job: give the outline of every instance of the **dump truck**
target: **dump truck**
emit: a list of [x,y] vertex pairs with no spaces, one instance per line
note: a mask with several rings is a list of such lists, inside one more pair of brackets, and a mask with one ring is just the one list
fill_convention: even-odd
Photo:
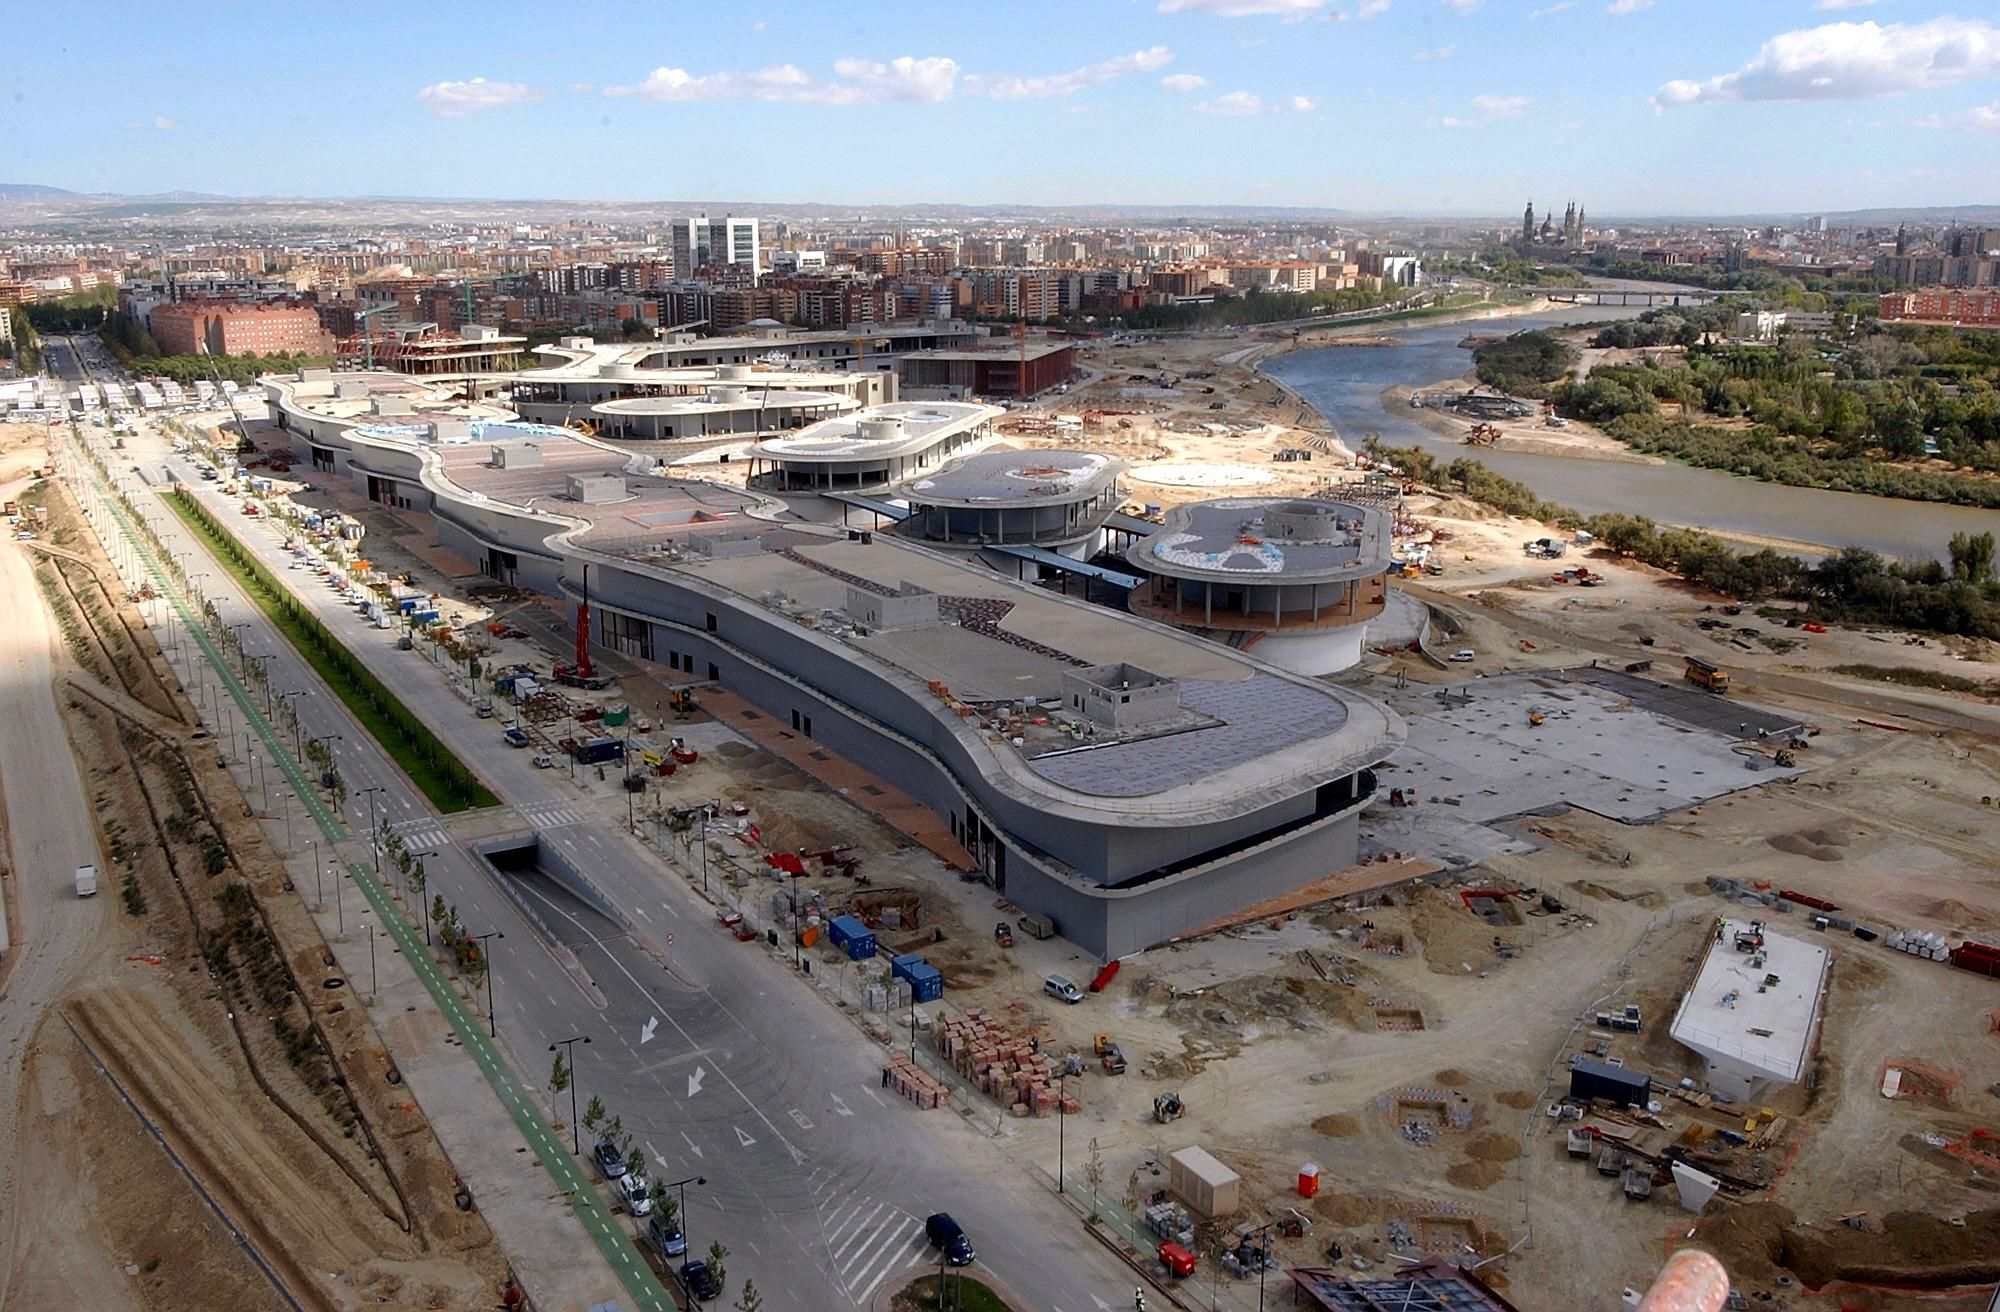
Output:
[[1714,664],[1698,657],[1690,656],[1685,658],[1684,678],[1691,684],[1717,694],[1726,693],[1730,680],[1728,672]]

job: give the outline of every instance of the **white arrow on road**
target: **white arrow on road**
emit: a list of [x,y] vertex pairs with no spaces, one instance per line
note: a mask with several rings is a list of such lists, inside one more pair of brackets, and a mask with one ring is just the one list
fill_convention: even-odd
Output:
[[658,1017],[653,1017],[648,1019],[642,1027],[640,1035],[640,1041],[642,1045],[652,1040],[658,1023]]
[[829,1094],[833,1106],[838,1115],[845,1117],[855,1115],[852,1111],[837,1094]]
[[704,1156],[703,1150],[683,1131],[682,1136],[691,1151],[699,1158]]
[[741,1146],[746,1148],[755,1144],[757,1141],[739,1127],[733,1127],[740,1140]]
[[704,1067],[698,1065],[688,1078],[687,1090],[688,1096],[692,1097],[699,1092],[706,1073]]
[[651,1142],[647,1141],[644,1145],[651,1155],[663,1178],[671,1172],[670,1164]]

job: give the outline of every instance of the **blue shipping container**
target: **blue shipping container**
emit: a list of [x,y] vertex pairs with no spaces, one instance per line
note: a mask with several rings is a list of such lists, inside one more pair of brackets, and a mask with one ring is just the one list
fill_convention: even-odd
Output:
[[837,947],[844,949],[850,960],[861,960],[873,957],[876,953],[876,941],[874,933],[858,918],[852,915],[843,915],[832,918],[829,922],[829,939]]
[[912,989],[913,1002],[927,1002],[941,998],[943,987],[941,972],[927,964],[919,963],[911,967],[907,975]]

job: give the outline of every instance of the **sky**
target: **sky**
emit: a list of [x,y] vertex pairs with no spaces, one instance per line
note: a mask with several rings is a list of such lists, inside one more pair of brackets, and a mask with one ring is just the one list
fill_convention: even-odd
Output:
[[1579,199],[1591,214],[1726,214],[2000,202],[2000,2],[1965,0],[1956,9],[1928,0],[1009,0],[570,3],[450,0],[398,3],[16,0],[1,73],[0,180],[90,191],[764,202],[1299,205],[1409,214],[1504,215]]

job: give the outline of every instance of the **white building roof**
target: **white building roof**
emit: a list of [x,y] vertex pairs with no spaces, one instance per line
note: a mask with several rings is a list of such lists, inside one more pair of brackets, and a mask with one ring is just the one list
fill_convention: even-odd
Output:
[[1669,1032],[1674,1039],[1711,1059],[1794,1083],[1801,1078],[1814,1030],[1824,978],[1832,957],[1828,950],[1814,943],[1764,929],[1762,954],[1740,951],[1735,946],[1737,932],[1751,930],[1751,921],[1723,918],[1719,935],[1712,939],[1698,975],[1682,1001]]
[[907,456],[924,452],[953,436],[1000,418],[1005,412],[999,408],[968,402],[890,402],[813,424],[792,434],[760,442],[754,452],[761,457],[793,463],[824,463]]

